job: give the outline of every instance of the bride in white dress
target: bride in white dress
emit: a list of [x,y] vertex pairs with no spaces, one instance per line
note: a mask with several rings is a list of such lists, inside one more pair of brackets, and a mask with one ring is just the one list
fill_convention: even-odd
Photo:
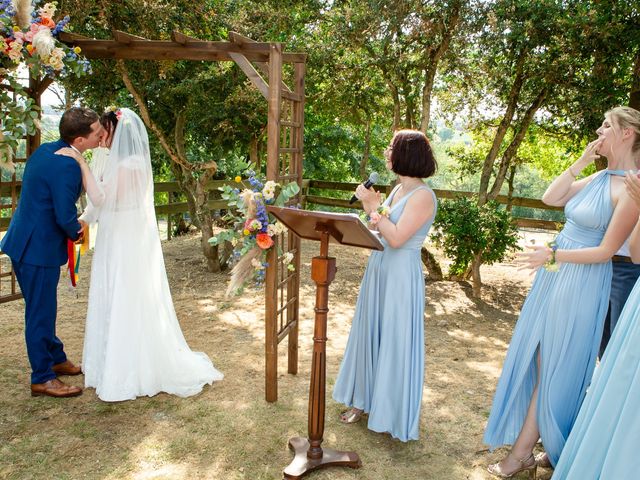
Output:
[[124,108],[114,112],[107,112],[101,120],[107,132],[106,143],[110,150],[101,149],[94,152],[98,183],[84,161],[74,155],[80,164],[89,202],[80,219],[88,223],[99,222],[92,264],[82,368],[85,375],[85,387],[94,387],[99,398],[105,401],[120,401],[165,392],[184,397],[197,394],[205,385],[223,379],[223,374],[216,370],[206,354],[191,351],[185,340],[176,316],[167,279],[154,208],[153,180],[147,132],[141,119],[131,110]]

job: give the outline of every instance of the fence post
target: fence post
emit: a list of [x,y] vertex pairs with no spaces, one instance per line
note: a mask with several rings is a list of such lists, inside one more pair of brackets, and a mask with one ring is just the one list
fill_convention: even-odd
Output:
[[[172,222],[171,213],[167,213],[167,240],[171,240]],[[167,204],[169,205],[171,204],[174,197],[173,192],[169,191],[168,194],[167,198],[168,198]]]

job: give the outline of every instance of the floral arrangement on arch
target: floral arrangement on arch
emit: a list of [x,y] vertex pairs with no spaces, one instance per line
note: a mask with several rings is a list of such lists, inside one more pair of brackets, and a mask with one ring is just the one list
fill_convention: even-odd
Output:
[[[253,280],[257,286],[263,285],[265,272],[268,265],[266,261],[267,253],[275,244],[273,237],[287,231],[286,227],[266,211],[266,205],[284,206],[287,201],[298,193],[300,189],[297,183],[292,182],[282,186],[273,181],[262,181],[253,170],[246,170],[248,186],[240,176],[235,177],[235,183],[242,187],[226,185],[220,188],[223,198],[229,207],[224,219],[232,226],[219,232],[208,241],[213,245],[219,245],[229,241],[234,248],[233,257],[235,263],[231,272],[231,279],[225,295],[241,292],[245,285]],[[283,255],[283,264],[290,270],[295,269],[292,264],[293,254],[288,252]]]
[[[0,102],[3,107],[2,127],[0,129],[0,167],[13,171],[12,157],[19,141],[25,134],[33,135],[39,127],[39,108],[29,95],[25,86],[18,81],[16,69],[21,65],[25,65],[29,70],[29,75],[33,78],[40,78],[44,75],[51,77],[59,76],[63,77],[73,74],[79,77],[92,72],[89,61],[81,55],[79,46],[72,48],[60,42],[57,35],[67,27],[70,20],[68,16],[58,21],[54,20],[57,6],[55,2],[41,4],[40,0],[0,0],[0,82],[7,81],[9,88],[0,89]],[[11,94],[10,89],[16,94],[16,98]]]

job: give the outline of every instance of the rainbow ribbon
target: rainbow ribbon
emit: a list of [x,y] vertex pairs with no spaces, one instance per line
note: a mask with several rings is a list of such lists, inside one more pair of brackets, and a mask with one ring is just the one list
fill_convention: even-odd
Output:
[[71,286],[75,288],[79,278],[79,271],[81,256],[87,252],[89,248],[89,232],[86,228],[82,242],[78,244],[69,239],[67,240],[68,268],[70,276]]

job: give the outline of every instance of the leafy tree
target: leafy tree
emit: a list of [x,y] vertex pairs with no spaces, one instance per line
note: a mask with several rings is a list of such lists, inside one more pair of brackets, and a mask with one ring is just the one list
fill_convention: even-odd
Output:
[[479,206],[476,200],[460,197],[454,200],[446,200],[441,202],[438,209],[438,213],[433,225],[434,231],[431,238],[453,262],[450,266],[449,275],[460,278],[468,278],[470,273],[473,278],[473,290],[475,297],[480,295],[481,286],[480,265],[502,261],[508,253],[517,250],[518,230],[508,212],[497,203],[491,202]]
[[386,83],[393,105],[393,130],[401,127],[418,128],[426,132],[430,121],[431,97],[439,65],[460,25],[465,11],[475,3],[456,0],[437,1],[408,1],[371,0],[363,2],[343,1],[334,3],[327,16],[337,39],[344,45],[366,54],[365,61],[369,66],[369,72],[376,71]]

